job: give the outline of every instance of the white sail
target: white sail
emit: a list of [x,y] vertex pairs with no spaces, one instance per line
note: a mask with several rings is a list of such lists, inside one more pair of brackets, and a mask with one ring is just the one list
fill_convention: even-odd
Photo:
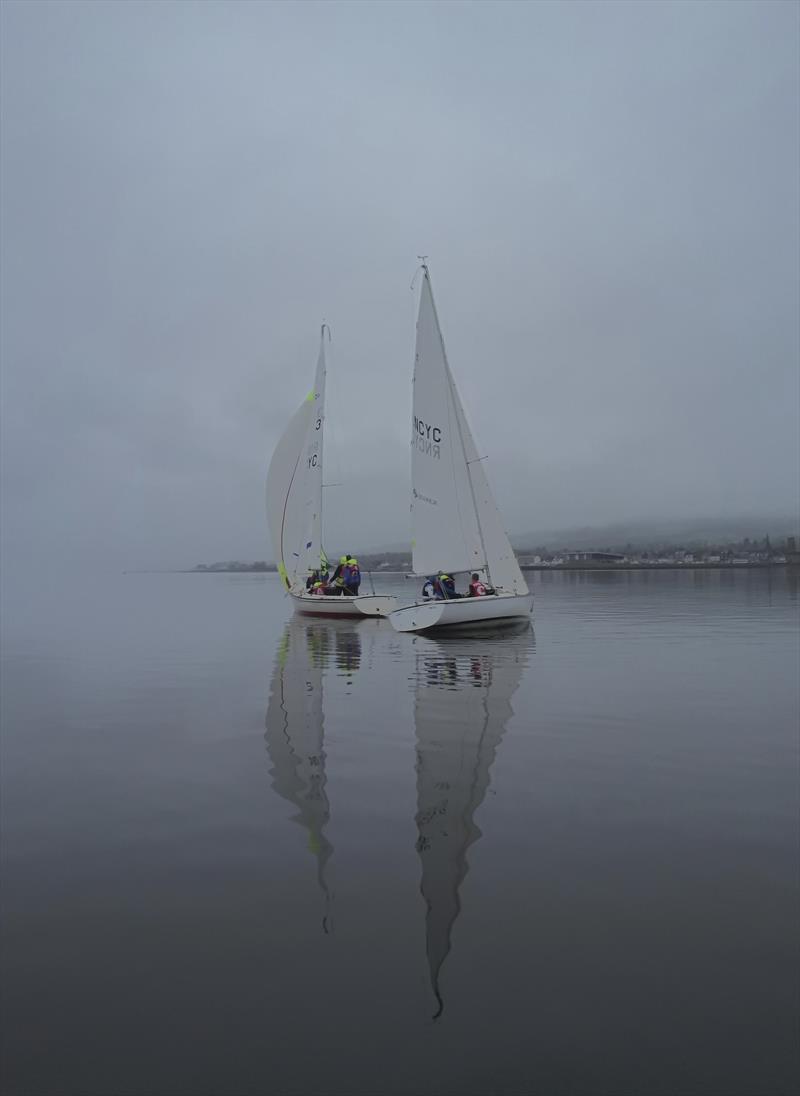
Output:
[[487,570],[493,586],[500,592],[523,595],[529,592],[504,526],[502,519],[488,482],[484,467],[473,438],[451,374],[450,378],[465,456],[472,489],[472,497],[487,564]]
[[417,326],[412,425],[412,553],[414,573],[427,574],[440,570],[468,572],[482,570],[502,593],[525,595],[528,591],[496,507],[447,359],[427,270],[424,266]]
[[417,329],[413,392],[412,446],[412,549],[413,569],[416,574],[428,574],[439,570],[468,571],[485,565],[463,446],[460,439],[456,409],[453,402],[454,388],[451,381],[429,279],[425,269],[422,283]]
[[308,570],[319,566],[322,552],[321,535],[324,411],[326,367],[325,350],[325,330],[323,326],[314,387],[290,421],[275,450],[269,468],[266,494],[268,519],[276,565],[287,589],[303,588]]

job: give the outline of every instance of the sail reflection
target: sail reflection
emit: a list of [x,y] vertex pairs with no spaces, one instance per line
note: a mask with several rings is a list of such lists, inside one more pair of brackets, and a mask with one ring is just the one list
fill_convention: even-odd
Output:
[[308,849],[316,857],[318,883],[325,899],[322,927],[329,932],[332,895],[326,876],[326,868],[334,850],[324,831],[330,819],[330,805],[326,789],[324,737],[323,688],[324,671],[331,665],[350,681],[361,663],[361,640],[354,624],[345,620],[307,620],[297,617],[287,623],[278,646],[266,717],[266,745],[271,764],[272,788],[298,810],[292,818],[306,830]]
[[452,931],[461,909],[459,891],[468,870],[467,849],[482,836],[473,818],[489,787],[491,767],[513,709],[510,702],[518,687],[534,646],[534,633],[527,621],[495,635],[472,638],[449,636],[436,640],[420,636],[415,642],[417,660],[415,698],[418,852],[422,869],[420,889],[426,903],[426,946],[431,985],[438,1006],[433,1018],[441,1015],[445,1004],[440,989],[440,972],[451,947]]

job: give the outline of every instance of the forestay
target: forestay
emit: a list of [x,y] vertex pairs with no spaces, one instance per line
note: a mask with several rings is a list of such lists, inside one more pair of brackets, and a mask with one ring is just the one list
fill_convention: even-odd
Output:
[[303,589],[308,570],[319,566],[322,554],[321,533],[324,413],[325,382],[326,376],[325,332],[323,328],[314,387],[291,419],[274,452],[268,472],[266,494],[267,515],[277,567],[287,589]]
[[467,572],[484,571],[493,585],[502,593],[526,594],[528,589],[504,529],[448,363],[435,307],[428,269],[424,266],[417,326],[412,425],[412,478],[413,572],[422,575],[442,570]]

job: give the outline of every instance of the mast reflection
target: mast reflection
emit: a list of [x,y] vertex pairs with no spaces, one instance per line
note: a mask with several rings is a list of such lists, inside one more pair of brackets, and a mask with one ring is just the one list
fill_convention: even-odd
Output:
[[359,667],[361,659],[361,642],[356,626],[346,621],[310,621],[295,617],[287,624],[278,645],[266,717],[265,742],[271,766],[272,788],[299,811],[291,818],[306,830],[308,850],[316,857],[318,883],[325,899],[322,927],[327,934],[330,928],[332,895],[326,876],[326,869],[334,849],[324,832],[330,818],[330,805],[326,789],[327,780],[325,767],[323,693],[324,670],[331,664],[349,680]]
[[490,784],[490,770],[512,711],[511,701],[534,649],[534,633],[528,621],[494,634],[472,638],[449,636],[437,640],[419,636],[416,641],[416,690],[415,703],[418,853],[422,870],[420,889],[426,903],[426,946],[431,985],[438,1006],[433,1018],[440,1016],[445,1006],[440,987],[440,971],[450,950],[453,927],[461,910],[459,890],[468,870],[467,849],[482,836],[473,818]]

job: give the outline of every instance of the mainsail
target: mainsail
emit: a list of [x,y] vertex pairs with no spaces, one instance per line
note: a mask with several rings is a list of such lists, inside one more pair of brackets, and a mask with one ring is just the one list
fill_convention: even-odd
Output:
[[527,594],[528,589],[506,535],[448,363],[427,269],[424,265],[417,328],[413,399],[412,440],[412,556],[414,573],[427,575],[441,569],[464,572],[483,571],[500,593]]
[[277,568],[287,589],[303,588],[308,571],[319,566],[323,553],[321,537],[323,449],[326,366],[326,325],[323,325],[314,384],[313,388],[291,419],[274,452],[268,472],[266,494],[267,515]]
[[414,710],[417,745],[417,849],[422,869],[420,889],[427,905],[426,946],[432,989],[437,1000],[439,1016],[444,1006],[440,985],[441,968],[451,948],[451,934],[461,908],[459,889],[468,871],[467,850],[482,834],[473,818],[489,787],[491,767],[512,711],[511,698],[518,687],[533,646],[533,633],[527,622],[515,633],[505,632],[502,645],[463,639],[435,642],[424,638],[417,641],[416,697]]

